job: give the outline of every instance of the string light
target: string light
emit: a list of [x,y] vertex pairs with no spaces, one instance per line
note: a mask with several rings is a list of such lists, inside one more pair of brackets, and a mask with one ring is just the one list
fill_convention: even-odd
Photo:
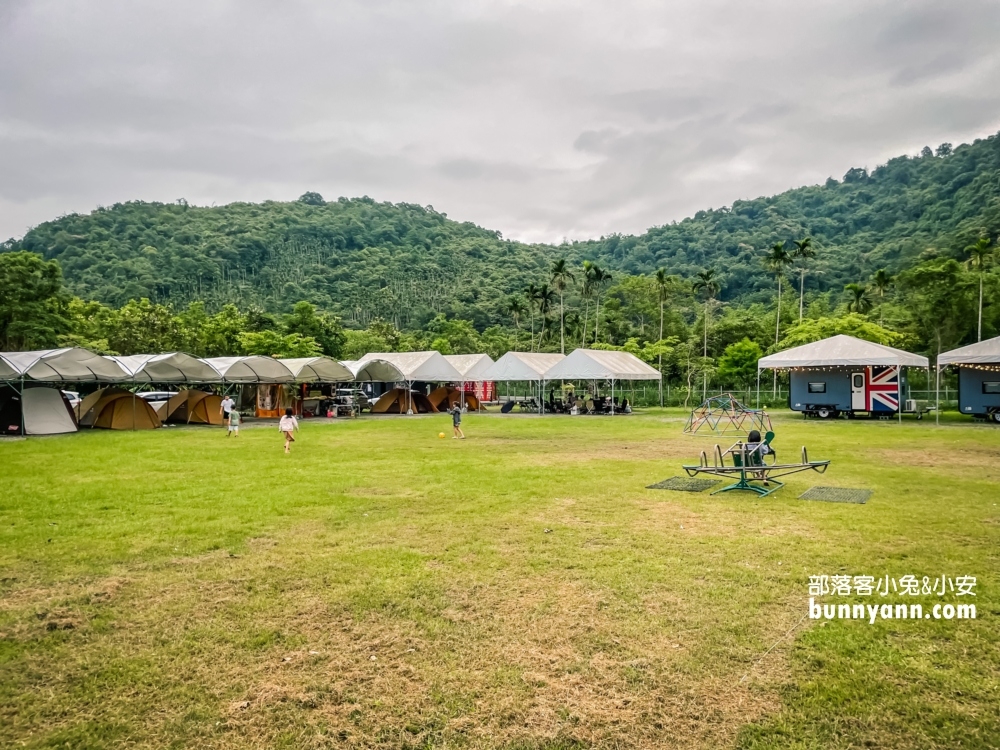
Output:
[[964,368],[981,371],[992,372],[1000,372],[1000,364],[989,364],[967,363],[954,363],[960,368]]

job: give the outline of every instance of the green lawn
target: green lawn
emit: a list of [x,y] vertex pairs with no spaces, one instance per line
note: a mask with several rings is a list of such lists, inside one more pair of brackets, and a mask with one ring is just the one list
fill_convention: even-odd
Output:
[[[468,416],[465,442],[437,438],[451,429],[448,416],[376,418],[304,426],[291,456],[284,456],[278,430],[258,428],[228,440],[221,428],[171,428],[141,433],[87,433],[0,443],[0,746],[41,748],[284,747],[660,748],[667,747],[997,747],[1000,743],[1000,605],[996,595],[1000,558],[1000,428],[963,422],[808,422],[786,413],[775,417],[776,447],[789,459],[806,443],[811,457],[834,459],[827,475],[800,474],[769,498],[646,490],[716,441],[682,435],[683,413],[675,410],[615,417]],[[809,574],[976,575],[978,620],[876,622],[805,620]],[[797,500],[809,486],[869,487],[876,492],[866,506]]]

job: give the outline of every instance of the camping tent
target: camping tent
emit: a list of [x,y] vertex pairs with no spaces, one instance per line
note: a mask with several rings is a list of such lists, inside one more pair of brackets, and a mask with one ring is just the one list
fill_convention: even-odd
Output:
[[611,382],[612,404],[611,409],[614,414],[614,387],[615,381],[657,380],[661,377],[659,371],[640,360],[631,353],[622,351],[592,350],[579,348],[550,368],[545,374],[546,380],[607,380]]
[[424,351],[420,352],[386,353],[369,353],[356,362],[359,369],[371,360],[380,360],[390,363],[401,373],[405,382],[410,383],[418,381],[429,382],[458,382],[462,380],[462,374],[437,351]]
[[289,369],[277,359],[259,355],[250,356],[208,358],[203,360],[210,365],[217,371],[219,380],[226,383],[244,383],[248,384],[269,383],[289,383],[294,381],[295,377]]
[[0,385],[0,435],[47,435],[77,432],[77,425],[70,404],[62,392],[56,388],[38,387],[27,387],[20,391],[9,385]]
[[131,382],[154,383],[170,383],[219,382],[220,378],[219,374],[209,363],[180,352],[173,352],[159,355],[147,354],[107,357],[120,365],[129,374]]
[[402,388],[394,388],[381,396],[371,409],[373,414],[383,413],[402,414],[411,410],[415,413],[425,413],[438,411],[424,394],[414,391],[408,391]]
[[461,391],[457,388],[449,386],[441,386],[431,392],[427,397],[428,401],[439,411],[449,410],[453,405],[462,401],[462,395],[464,392],[464,407],[469,410],[478,410],[480,405],[479,401],[473,393]]
[[79,406],[80,424],[86,426],[120,430],[154,429],[161,426],[161,421],[153,407],[144,400],[127,391],[115,388],[107,388],[89,395]]
[[278,361],[287,367],[292,374],[296,382],[315,383],[327,383],[350,382],[355,380],[355,374],[343,364],[328,357],[279,359]]
[[61,382],[124,382],[129,380],[130,376],[117,362],[81,348],[73,348],[20,352],[0,353],[0,378],[7,380],[29,379],[38,381]]
[[564,359],[565,355],[554,353],[538,353],[508,352],[482,373],[483,380],[508,382],[519,381],[537,383],[539,387],[539,413],[542,413],[544,400],[542,396],[548,371]]
[[221,412],[221,405],[222,399],[219,395],[198,390],[183,390],[173,396],[156,410],[161,421],[175,423],[195,423],[219,425],[223,423]]
[[386,383],[405,382],[405,376],[396,366],[389,362],[381,359],[367,359],[363,362],[359,361],[345,361],[341,363],[350,370],[354,376],[353,380],[357,382],[381,382]]
[[888,346],[855,338],[844,334],[840,334],[832,337],[786,350],[761,358],[758,362],[758,370],[769,369],[813,368],[843,366],[864,366],[929,367],[928,358]]

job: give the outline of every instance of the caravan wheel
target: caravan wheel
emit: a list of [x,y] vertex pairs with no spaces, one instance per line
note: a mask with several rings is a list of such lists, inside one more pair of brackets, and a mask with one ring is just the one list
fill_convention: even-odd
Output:
[[816,411],[818,417],[822,419],[829,419],[834,417],[838,414],[835,410],[825,407],[819,407]]
[[995,423],[1000,423],[1000,411],[996,411],[991,414],[990,417]]

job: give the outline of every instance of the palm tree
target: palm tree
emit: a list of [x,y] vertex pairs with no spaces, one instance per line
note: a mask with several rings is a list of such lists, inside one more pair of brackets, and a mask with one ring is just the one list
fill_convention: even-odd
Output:
[[979,278],[979,297],[978,310],[977,341],[982,341],[983,282],[985,267],[992,260],[993,250],[991,246],[991,239],[983,235],[975,244],[967,246],[966,251],[969,255],[968,265],[977,271]]
[[[664,269],[658,269],[654,277],[658,293],[659,309],[659,341],[663,341],[664,306],[667,296],[667,286],[670,278]],[[658,369],[660,374],[659,381],[659,401],[660,407],[663,407],[663,385],[662,362],[662,352],[658,356]]]
[[585,313],[583,319],[583,329],[581,341],[581,346],[585,346],[587,337],[587,327],[589,320],[589,301],[594,292],[594,274],[596,267],[591,261],[585,260],[582,265],[583,282],[581,293],[585,303]]
[[[705,296],[703,355],[707,360],[707,342],[708,324],[710,313],[710,306],[711,302],[719,292],[720,288],[716,278],[714,269],[707,269],[698,273],[695,280],[692,285],[692,290],[696,295],[700,293]],[[703,399],[706,395],[707,389],[707,372],[703,379]]]
[[777,280],[777,300],[776,323],[776,334],[775,343],[777,344],[780,339],[780,325],[782,278],[785,272],[793,261],[792,256],[784,249],[785,242],[778,242],[773,245],[765,259],[765,264],[769,271],[774,274]]
[[569,268],[565,259],[559,259],[553,263],[551,271],[551,281],[555,290],[559,294],[560,314],[560,337],[561,353],[565,355],[565,328],[564,305],[564,294],[569,285],[569,282],[575,280],[575,277]]
[[538,298],[538,288],[534,283],[530,283],[526,288],[524,292],[531,319],[531,351],[534,352],[534,313]]
[[879,295],[879,326],[883,325],[882,307],[884,302],[884,298],[885,292],[893,285],[893,278],[884,268],[876,271],[871,280],[871,288]]
[[872,306],[871,300],[868,296],[868,288],[860,284],[854,283],[845,285],[844,289],[850,293],[852,297],[848,304],[847,308],[849,312],[855,312],[861,314],[865,314],[871,310]]
[[804,294],[804,279],[806,272],[806,261],[814,258],[816,254],[810,236],[800,240],[793,241],[795,248],[791,254],[792,258],[799,263],[800,269],[800,293],[799,316],[799,323],[801,323],[803,318]]
[[538,346],[540,352],[546,329],[546,322],[551,306],[555,299],[556,293],[546,284],[542,284],[537,290],[536,299],[541,320],[541,327]]
[[603,290],[612,279],[612,274],[601,269],[595,265],[594,268],[594,286],[596,297],[596,312],[595,321],[594,342],[597,343],[599,332],[599,316],[601,296]]
[[506,305],[506,311],[513,319],[517,331],[516,336],[516,343],[515,348],[519,348],[520,342],[520,330],[519,323],[520,317],[526,310],[523,298],[518,295],[511,295],[508,299]]

